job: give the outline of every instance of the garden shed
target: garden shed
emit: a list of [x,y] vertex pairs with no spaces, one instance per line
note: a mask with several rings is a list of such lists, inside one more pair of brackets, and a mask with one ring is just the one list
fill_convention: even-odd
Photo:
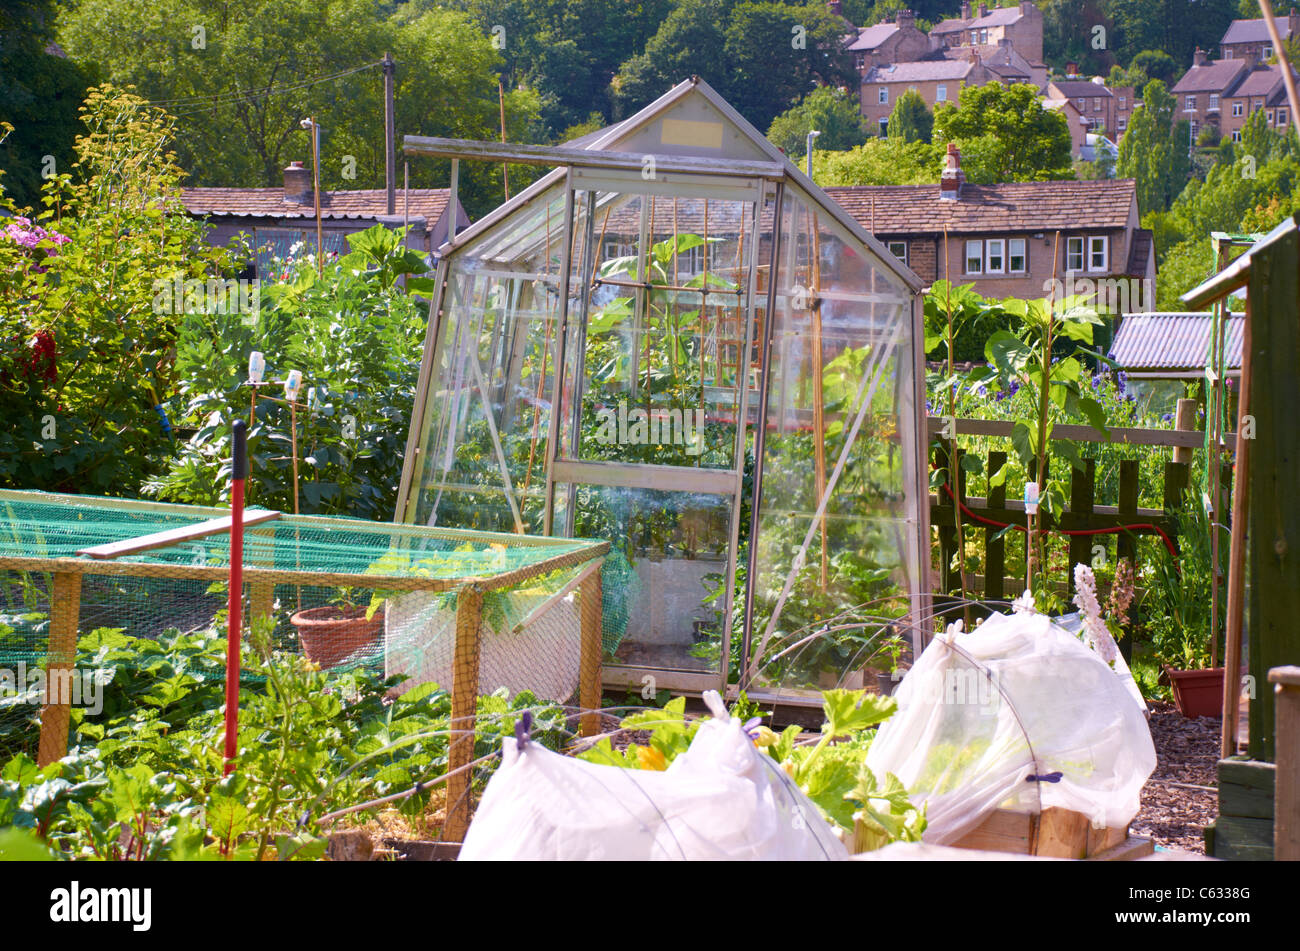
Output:
[[928,568],[921,281],[701,80],[691,78],[628,119],[558,148],[407,136],[406,153],[454,160],[471,159],[551,166],[553,170],[442,247],[396,520],[417,524],[609,540],[612,549],[603,571],[605,684],[696,691],[721,688],[780,635],[870,600],[903,618],[924,595]]

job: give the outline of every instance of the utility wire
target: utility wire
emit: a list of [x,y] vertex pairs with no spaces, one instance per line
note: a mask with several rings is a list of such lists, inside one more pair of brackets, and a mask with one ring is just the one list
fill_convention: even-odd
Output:
[[149,101],[149,105],[157,107],[179,106],[183,107],[194,106],[198,107],[187,111],[173,114],[178,117],[200,113],[216,106],[261,98],[302,89],[318,84],[331,81],[382,65],[379,61],[293,83],[274,85],[243,91],[226,92],[208,95]]

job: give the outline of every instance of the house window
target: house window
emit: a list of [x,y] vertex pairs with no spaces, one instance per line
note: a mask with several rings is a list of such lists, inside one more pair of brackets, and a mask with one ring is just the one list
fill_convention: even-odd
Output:
[[1244,111],[1244,104],[1239,101],[1234,101],[1232,105],[1232,116],[1239,117],[1243,115]]
[[1286,108],[1279,108],[1277,111],[1277,124],[1279,127],[1287,125],[1288,119],[1288,114]]
[[989,41],[989,33],[987,29],[980,30],[980,43],[983,45],[987,45]]
[[1125,131],[1127,126],[1127,118],[1122,116],[1117,119],[1118,125],[1118,129],[1121,133]]
[[947,101],[947,90],[946,85],[941,84],[936,87],[936,102],[943,102]]
[[1080,237],[1067,237],[1066,258],[1066,272],[1077,272],[1083,270],[1084,262],[1084,239]]
[[881,137],[887,137],[888,133],[888,117],[881,117],[879,120],[879,133]]
[[878,90],[878,104],[888,104],[889,100],[889,91],[887,86],[881,86]]
[[1120,96],[1118,99],[1118,107],[1121,111],[1126,110],[1126,97]]
[[1076,108],[1078,112],[1082,113],[1086,111],[1086,98],[1080,98],[1075,101]]
[[907,241],[890,241],[888,244],[888,250],[904,264],[908,264],[907,247]]
[[1233,52],[1232,48],[1228,47],[1223,47],[1223,59],[1228,60],[1233,59]]
[[1005,259],[1004,255],[1005,243],[1002,239],[990,239],[986,244],[986,271],[991,274],[1000,274],[1005,272]]
[[983,270],[983,242],[978,240],[966,241],[965,248],[965,274],[981,274]]
[[971,44],[974,45],[978,44],[979,41],[978,36],[978,31],[972,30],[971,33]]
[[1269,124],[1274,124],[1274,111],[1270,109],[1266,111],[1266,119]]
[[1026,240],[1022,238],[1013,238],[1008,240],[1008,272],[1013,273],[1025,273],[1027,264],[1026,249]]
[[1100,97],[1094,97],[1093,103],[1093,107],[1094,111],[1101,111],[1102,107],[1102,101]]
[[1195,111],[1196,105],[1196,98],[1193,94],[1185,97],[1185,104],[1184,111],[1191,112]]
[[1267,45],[1262,47],[1261,59],[1266,61],[1272,58],[1274,54],[1273,46]]
[[1219,95],[1212,92],[1209,96],[1209,102],[1208,107],[1210,111],[1219,110]]
[[1241,130],[1234,130],[1232,133],[1232,142],[1242,142]]
[[1088,271],[1095,272],[1107,270],[1107,262],[1108,256],[1107,251],[1108,239],[1104,236],[1091,236],[1088,241],[1089,249]]

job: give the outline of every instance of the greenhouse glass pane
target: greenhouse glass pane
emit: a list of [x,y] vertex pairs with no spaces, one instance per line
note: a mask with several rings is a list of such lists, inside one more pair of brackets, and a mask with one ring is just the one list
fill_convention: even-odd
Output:
[[[415,517],[417,522],[500,531],[542,532],[546,481],[545,469],[555,374],[564,228],[564,193],[558,185],[451,257],[420,448],[422,461]],[[576,292],[576,276],[569,286]]]
[[[871,633],[855,630],[818,636],[774,662],[770,659],[845,610],[894,595],[904,595],[917,580],[915,515],[906,498],[908,487],[916,485],[911,440],[912,404],[911,301],[903,282],[887,272],[869,249],[798,192],[788,189],[784,201],[768,389],[768,411],[756,553],[753,633],[757,666],[767,665],[762,680],[784,686],[816,685],[826,671],[838,678],[844,670],[869,665],[875,648]],[[867,613],[898,616],[908,603],[901,597],[896,604],[879,606]]]

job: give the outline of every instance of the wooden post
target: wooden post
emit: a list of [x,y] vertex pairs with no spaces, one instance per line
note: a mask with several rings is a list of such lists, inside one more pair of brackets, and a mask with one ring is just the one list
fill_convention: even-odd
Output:
[[1245,562],[1245,544],[1248,496],[1250,484],[1250,449],[1252,440],[1242,438],[1242,421],[1249,408],[1249,392],[1252,358],[1251,303],[1248,299],[1243,329],[1240,393],[1237,407],[1235,485],[1232,500],[1232,517],[1229,547],[1229,564],[1226,599],[1223,707],[1221,725],[1221,755],[1225,758],[1236,754],[1239,705]]
[[60,759],[66,754],[70,719],[72,679],[76,674],[74,667],[78,626],[82,577],[80,573],[54,573],[50,605],[50,629],[45,668],[45,701],[42,707],[37,765],[43,767]]
[[[1119,491],[1117,511],[1121,519],[1126,522],[1136,522],[1139,482],[1139,460],[1121,460]],[[1137,578],[1136,549],[1135,539],[1130,533],[1118,533],[1116,547],[1117,561],[1127,558],[1133,563],[1134,577]],[[1133,637],[1129,636],[1120,640],[1120,650],[1127,663],[1132,663]],[[1136,605],[1130,605],[1130,621],[1136,610]]]
[[[1086,528],[1094,511],[1095,477],[1095,459],[1087,459],[1084,470],[1072,468],[1071,479],[1070,528]],[[1070,536],[1069,547],[1068,586],[1071,593],[1075,592],[1074,566],[1080,563],[1091,566],[1092,546],[1103,536]]]
[[[1250,357],[1243,350],[1242,401],[1247,403],[1255,438],[1247,439],[1246,426],[1239,426],[1238,456],[1249,445],[1250,461],[1249,489],[1244,474],[1238,471],[1238,494],[1248,495],[1249,569],[1249,662],[1254,684],[1262,688],[1272,668],[1300,664],[1300,530],[1300,499],[1297,495],[1297,468],[1300,464],[1300,433],[1295,414],[1300,404],[1300,232],[1293,222],[1288,230],[1251,254],[1248,300]],[[1260,688],[1249,707],[1250,753],[1253,759],[1275,761],[1274,695]],[[1247,358],[1251,361],[1250,392],[1245,394]]]
[[1267,677],[1275,685],[1276,715],[1276,745],[1277,755],[1274,798],[1274,859],[1280,861],[1300,861],[1300,665],[1272,668]]
[[[1198,400],[1191,398],[1179,398],[1177,402],[1175,418],[1175,429],[1181,431],[1194,431],[1196,427],[1196,416],[1198,405]],[[1193,458],[1193,450],[1189,447],[1175,447],[1173,454],[1173,462],[1191,465]]]
[[469,824],[470,764],[474,757],[475,723],[479,681],[480,629],[484,594],[477,586],[470,584],[457,591],[456,634],[453,668],[452,702],[448,767],[446,816],[442,832],[442,841],[463,842]]
[[602,620],[602,583],[601,572],[597,568],[581,584],[579,593],[580,631],[581,645],[580,654],[579,701],[582,712],[580,723],[580,733],[584,736],[592,736],[600,731],[601,720]]
[[[983,596],[985,600],[998,601],[1005,599],[1005,535],[995,538],[999,531],[987,526],[984,533],[985,541],[985,576]],[[1005,480],[1002,484],[990,487],[988,495],[988,509],[1004,509],[1006,501]],[[988,457],[988,472],[990,476],[1000,471],[1007,461],[1007,453],[993,450]]]
[[[940,549],[940,573],[942,589],[941,593],[946,596],[960,586],[960,576],[951,567],[957,551],[957,537],[953,519],[937,520]],[[943,471],[948,484],[956,489],[957,481],[952,475],[956,468],[955,461],[950,464],[949,453],[945,443],[940,442],[935,450],[938,466]],[[938,500],[941,507],[956,506],[956,500],[947,498],[944,490],[940,487]]]

